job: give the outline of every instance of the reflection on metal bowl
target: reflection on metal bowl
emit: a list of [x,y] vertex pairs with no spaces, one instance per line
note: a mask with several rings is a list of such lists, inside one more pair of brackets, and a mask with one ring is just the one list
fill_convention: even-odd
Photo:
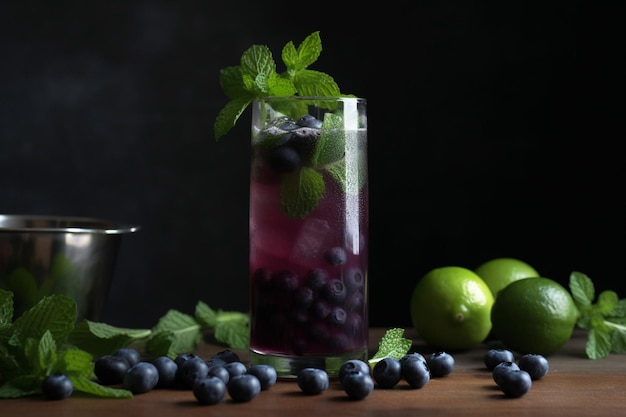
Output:
[[121,224],[105,220],[90,218],[28,215],[0,215],[0,288],[14,292],[14,319],[46,295],[55,294],[64,294],[74,299],[77,305],[77,320],[86,319],[98,321],[104,308],[114,273],[115,266],[122,236],[139,230],[139,226]]

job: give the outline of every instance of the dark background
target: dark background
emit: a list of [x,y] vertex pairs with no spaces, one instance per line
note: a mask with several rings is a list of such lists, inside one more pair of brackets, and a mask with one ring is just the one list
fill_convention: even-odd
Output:
[[371,324],[379,326],[409,326],[409,295],[418,279],[432,268],[451,264],[472,268],[493,257],[512,256],[528,261],[542,274],[566,285],[571,271],[583,271],[596,282],[596,292],[611,288],[626,297],[624,212],[624,16],[622,2],[541,2],[535,7],[523,2],[386,1],[369,6],[362,2],[340,6],[332,2],[228,1],[0,1],[0,213],[49,214],[100,217],[143,226],[140,232],[123,238],[110,300],[103,319],[111,324],[133,327],[150,327],[171,307],[191,314],[199,299],[218,309],[247,310],[247,235],[250,113],[243,114],[240,125],[218,143],[213,136],[213,119],[227,100],[219,87],[219,68],[238,64],[242,52],[253,44],[268,44],[278,62],[283,44],[291,40],[297,45],[310,33],[320,29],[324,51],[312,68],[332,74],[344,92],[368,98],[371,244],[370,275]]

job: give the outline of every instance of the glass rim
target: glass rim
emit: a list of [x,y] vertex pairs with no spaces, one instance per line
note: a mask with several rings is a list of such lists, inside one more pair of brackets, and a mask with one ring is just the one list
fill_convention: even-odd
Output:
[[307,96],[291,95],[289,96],[267,96],[256,98],[255,97],[254,101],[266,101],[289,100],[295,100],[318,101],[346,101],[348,100],[367,101],[367,99],[362,97],[350,96]]

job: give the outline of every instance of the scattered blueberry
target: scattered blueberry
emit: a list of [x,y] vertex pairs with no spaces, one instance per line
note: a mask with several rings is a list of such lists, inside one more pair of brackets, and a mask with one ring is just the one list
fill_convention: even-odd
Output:
[[340,367],[338,371],[338,379],[341,384],[343,379],[347,374],[356,373],[370,373],[370,368],[369,364],[362,360],[356,359],[351,359],[344,362]]
[[158,382],[159,374],[156,366],[149,362],[141,361],[131,367],[125,375],[123,382],[124,387],[134,394],[139,394],[148,392],[155,388]]
[[449,374],[453,371],[455,364],[454,357],[450,353],[441,351],[442,352],[436,352],[432,354],[426,358],[427,364],[430,371],[431,377],[443,377]]
[[274,367],[269,365],[261,364],[256,364],[258,365],[253,365],[248,368],[247,372],[257,377],[261,384],[261,390],[266,390],[275,384],[277,380],[277,373]]
[[364,373],[361,372],[357,373],[349,373],[344,377],[341,385],[350,399],[357,400],[361,400],[367,397],[374,390],[374,382],[369,373]]
[[238,375],[231,378],[227,385],[227,390],[231,398],[236,402],[248,402],[257,396],[261,390],[261,383],[257,377],[251,374],[241,374],[243,375]]
[[505,372],[500,376],[498,385],[504,394],[510,397],[520,397],[526,394],[530,389],[532,385],[532,380],[529,373],[520,369],[512,370]]
[[212,357],[207,360],[206,361],[206,362],[209,367],[210,368],[216,366],[222,366],[222,367],[228,363],[224,360],[218,357]]
[[539,354],[524,354],[518,361],[518,365],[521,370],[528,372],[532,380],[537,380],[542,378],[548,373],[549,369],[549,364],[547,359],[543,356]]
[[427,362],[422,355],[418,354],[410,357],[405,357],[400,361],[402,377],[408,384],[411,388],[416,389],[423,388],[430,380],[430,371],[428,367]]
[[515,360],[513,352],[507,349],[489,349],[484,356],[484,363],[486,367],[489,371],[493,371],[496,365],[502,362],[514,362]]
[[210,360],[221,360],[227,363],[234,362],[240,362],[240,359],[237,353],[231,350],[227,349],[214,354],[210,357]]
[[421,354],[417,352],[413,352],[403,355],[403,356],[400,360],[401,364],[407,361],[416,360],[421,360],[421,361],[426,363],[426,358]]
[[74,385],[68,376],[58,373],[57,373],[44,377],[41,388],[44,396],[47,400],[61,400],[71,396],[74,390]]
[[101,385],[112,385],[121,384],[127,371],[129,370],[130,366],[127,360],[121,357],[110,355],[107,355],[97,358],[94,364],[94,373]]
[[132,348],[120,348],[113,353],[113,356],[125,359],[131,367],[136,364],[141,360],[141,355],[136,349]]
[[329,376],[325,370],[316,368],[304,368],[297,373],[297,382],[298,386],[304,394],[311,395],[317,395],[329,388]]
[[225,365],[224,366],[229,373],[229,375],[231,379],[235,376],[243,375],[243,374],[247,373],[247,369],[246,365],[241,362],[237,361],[233,361],[235,362],[230,362]]
[[178,368],[176,379],[184,388],[191,389],[196,381],[197,380],[204,378],[208,375],[209,368],[205,361],[199,356],[184,361]]
[[373,368],[372,373],[374,380],[380,388],[391,388],[398,384],[398,382],[402,379],[401,366],[400,361],[392,357],[385,357],[376,363]]
[[198,380],[193,387],[193,393],[196,399],[202,404],[211,405],[219,403],[224,397],[227,391],[227,387],[223,380],[217,377],[208,377]]
[[227,368],[226,370],[225,363],[224,365],[214,366],[209,367],[207,374],[207,377],[211,376],[220,378],[226,385],[229,382],[230,378],[230,373]]
[[518,365],[514,362],[506,361],[500,363],[493,368],[492,375],[493,379],[499,386],[501,378],[505,373],[520,369]]
[[153,365],[156,367],[159,375],[159,378],[157,383],[156,388],[166,388],[172,386],[176,381],[178,366],[175,361],[167,356],[160,356],[152,360]]

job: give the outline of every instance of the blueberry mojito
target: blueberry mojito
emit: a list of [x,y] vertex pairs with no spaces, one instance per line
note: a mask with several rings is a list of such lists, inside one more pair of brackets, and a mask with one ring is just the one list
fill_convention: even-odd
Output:
[[330,376],[336,376],[342,363],[350,359],[367,359],[368,331],[367,301],[368,211],[366,100],[343,94],[331,76],[308,67],[316,61],[322,50],[319,32],[313,32],[299,46],[289,41],[283,48],[281,57],[286,69],[279,73],[270,49],[264,45],[254,45],[244,52],[239,65],[220,70],[220,84],[229,99],[216,118],[214,128],[216,140],[227,134],[248,107],[252,107],[250,205],[250,364],[268,364],[275,368],[279,377],[296,377],[299,370],[309,367],[325,369]]
[[367,135],[364,100],[355,98],[274,97],[256,101],[253,105],[252,156],[250,191],[251,351],[253,361],[264,361],[263,356],[279,355],[296,367],[310,365],[310,361],[320,360],[319,366],[329,369],[328,358],[335,358],[337,362],[353,358],[365,358],[368,339],[367,295],[368,199],[366,156]]

